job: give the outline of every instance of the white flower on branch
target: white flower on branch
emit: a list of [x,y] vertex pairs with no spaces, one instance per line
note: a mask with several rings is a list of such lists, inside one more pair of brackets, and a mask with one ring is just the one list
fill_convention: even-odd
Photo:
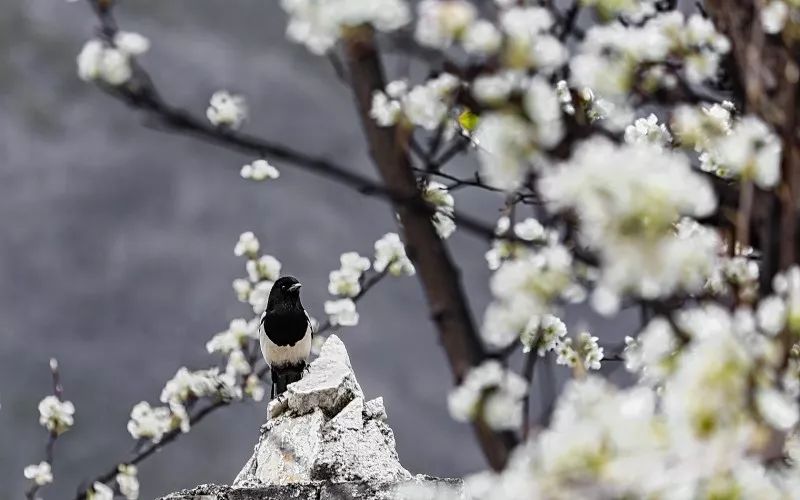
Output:
[[748,116],[735,124],[731,133],[718,141],[714,146],[715,156],[720,168],[724,169],[730,176],[753,181],[760,187],[767,189],[774,187],[780,179],[780,165],[782,153],[782,148],[780,140],[760,119]]
[[372,101],[370,113],[370,117],[381,127],[388,127],[396,124],[402,113],[402,107],[399,100],[389,98],[386,93],[379,91],[375,91],[372,97]]
[[599,250],[602,262],[600,288],[611,295],[629,290],[646,298],[663,296],[678,288],[694,291],[701,289],[715,267],[721,244],[715,231],[706,228],[687,218],[681,219],[682,215],[699,217],[710,214],[716,206],[716,198],[707,180],[692,171],[685,156],[666,152],[650,144],[616,146],[604,139],[592,139],[579,146],[569,162],[545,175],[539,183],[539,193],[556,211],[571,207],[578,215],[581,242]]
[[260,244],[259,241],[252,232],[248,231],[241,234],[234,248],[234,254],[237,256],[246,256],[250,258],[255,258],[257,255],[260,248]]
[[470,54],[484,56],[489,56],[495,53],[500,49],[502,42],[502,35],[496,27],[490,21],[484,20],[477,20],[467,27],[463,33],[462,40],[462,45],[465,51]]
[[279,260],[270,255],[263,255],[256,259],[247,260],[246,269],[249,278],[254,284],[264,280],[274,282],[280,277],[281,268],[282,266]]
[[665,318],[657,317],[650,321],[640,333],[636,339],[629,337],[625,338],[626,346],[624,352],[625,365],[627,370],[633,373],[638,373],[641,379],[647,383],[655,385],[662,382],[671,371],[671,358],[675,353],[679,345],[670,323]]
[[113,41],[116,48],[125,54],[132,56],[142,55],[150,49],[150,43],[148,39],[140,34],[134,32],[118,31],[114,36]]
[[75,409],[73,403],[69,401],[62,401],[57,397],[53,395],[48,395],[39,402],[38,409],[40,414],[39,423],[49,431],[59,435],[65,432],[74,424],[74,415]]
[[251,366],[243,352],[240,350],[234,350],[229,355],[228,361],[225,372],[229,376],[236,377],[236,376],[250,373],[252,370]]
[[640,118],[626,128],[624,138],[626,143],[633,144],[643,142],[649,143],[664,147],[670,144],[672,138],[665,124],[658,124],[658,118],[655,114],[651,114],[646,118]]
[[782,0],[771,0],[766,6],[761,8],[760,13],[760,18],[761,24],[765,32],[769,34],[778,34],[783,30],[789,16],[789,8],[786,2]]
[[341,270],[350,270],[360,274],[366,271],[370,268],[371,264],[369,259],[360,255],[356,252],[346,252],[340,255]]
[[351,269],[338,269],[330,272],[328,290],[330,294],[342,297],[355,297],[361,292],[360,279],[360,273]]
[[265,394],[265,389],[259,378],[254,374],[250,374],[247,378],[245,382],[244,389],[244,394],[248,396],[257,402],[261,401]]
[[168,432],[172,426],[172,415],[169,407],[160,407],[152,408],[149,403],[142,401],[134,406],[131,411],[130,419],[127,425],[127,430],[134,439],[148,439],[155,443],[160,442],[164,434]]
[[546,352],[554,350],[561,340],[567,333],[567,328],[563,321],[558,317],[551,314],[546,314],[542,316],[534,316],[529,320],[520,336],[520,340],[523,345],[523,352],[529,352],[536,348],[538,356],[544,356]]
[[32,464],[25,467],[23,473],[25,478],[33,481],[38,486],[43,486],[49,484],[53,481],[53,476],[51,466],[47,461],[43,461],[38,464]]
[[242,302],[247,302],[251,292],[252,288],[250,281],[246,279],[238,278],[232,281],[232,286],[236,294],[238,300]]
[[325,313],[329,316],[330,323],[335,326],[353,326],[357,325],[359,318],[355,303],[350,298],[340,299],[341,300],[327,301],[324,304]]
[[210,340],[206,344],[206,348],[209,353],[220,352],[224,354],[228,354],[234,351],[239,350],[251,339],[257,338],[257,325],[242,318],[238,318],[231,321],[227,330],[218,333]]
[[755,402],[759,412],[764,419],[774,428],[783,431],[789,431],[797,424],[800,419],[800,410],[796,398],[782,392],[774,388],[761,388],[756,391]]
[[220,375],[217,367],[205,370],[189,371],[186,367],[181,367],[172,379],[167,382],[161,394],[160,399],[163,403],[184,403],[196,398],[209,397],[217,397],[223,399],[237,399],[237,390],[228,378]]
[[253,286],[248,297],[248,302],[252,307],[254,314],[261,314],[266,308],[270,292],[274,282],[270,281],[260,281]]
[[655,13],[655,0],[579,0],[583,6],[594,8],[603,20],[613,20],[620,16],[624,16],[628,20],[635,22],[639,22],[644,18]]
[[410,276],[414,274],[415,270],[413,265],[406,255],[404,245],[397,233],[388,233],[375,242],[375,254],[373,266],[376,271],[382,272],[388,269],[389,273],[395,276],[399,276],[403,275]]
[[206,115],[211,124],[218,127],[227,127],[231,129],[239,129],[249,113],[243,96],[229,93],[223,89],[214,93],[211,98],[208,107],[206,111]]
[[448,73],[443,73],[419,85],[415,86],[409,90],[406,82],[402,80],[390,82],[386,87],[385,92],[377,90],[373,93],[370,114],[371,118],[380,126],[385,127],[400,123],[421,127],[427,130],[435,130],[445,119],[450,106],[451,96],[459,84],[459,79]]
[[131,464],[120,464],[118,467],[118,472],[115,478],[121,494],[128,500],[137,500],[139,496],[139,491],[140,487],[137,475],[138,471],[136,466]]
[[775,336],[783,330],[786,324],[787,314],[787,308],[782,298],[773,295],[765,298],[759,303],[757,310],[757,320],[759,328],[766,334],[770,336]]
[[112,86],[122,85],[130,79],[133,73],[129,54],[118,48],[111,46],[99,39],[93,39],[86,42],[77,58],[78,74],[82,80],[87,81],[100,80]]
[[114,492],[112,488],[103,483],[99,482],[94,482],[91,489],[87,490],[87,500],[113,500],[114,496]]
[[469,2],[465,0],[422,0],[417,6],[418,19],[414,34],[415,38],[421,45],[441,49],[446,49],[452,44],[454,40],[460,38],[475,19],[477,12],[475,7]]
[[302,44],[314,54],[321,55],[331,49],[346,30],[368,24],[380,31],[389,32],[399,29],[410,21],[410,12],[405,0],[281,0],[281,6],[289,16],[289,23],[287,27],[287,37],[291,40]]
[[241,169],[240,174],[242,178],[256,181],[271,180],[279,178],[280,172],[265,159],[258,159],[249,164],[244,165]]
[[440,237],[444,239],[448,238],[456,230],[456,225],[453,218],[454,210],[454,199],[445,185],[434,181],[429,181],[424,187],[422,191],[422,196],[424,200],[434,206],[436,210],[432,218],[435,227]]
[[448,397],[448,406],[451,416],[456,420],[465,422],[480,419],[492,428],[498,430],[510,430],[519,428],[522,422],[522,400],[527,392],[527,382],[520,376],[503,368],[498,361],[489,360],[470,370],[460,385],[451,391]]
[[507,36],[503,58],[507,66],[514,68],[534,68],[544,73],[551,73],[557,68],[566,62],[568,55],[568,50],[557,38],[547,32],[553,26],[553,19],[551,13],[543,7],[518,7],[503,11],[500,15],[500,26]]

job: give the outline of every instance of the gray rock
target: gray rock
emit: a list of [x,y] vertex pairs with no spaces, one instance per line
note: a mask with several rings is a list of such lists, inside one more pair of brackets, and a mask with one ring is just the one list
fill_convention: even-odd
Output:
[[400,464],[395,447],[394,435],[386,422],[387,416],[381,397],[364,404],[364,396],[353,371],[345,346],[337,336],[331,335],[322,347],[319,357],[310,364],[308,371],[300,381],[289,385],[285,394],[267,407],[269,416],[252,456],[233,482],[234,487],[303,483],[311,481],[344,482],[354,481],[388,483],[411,479],[412,475]]
[[[367,481],[334,483],[326,482],[319,482],[240,488],[216,485],[202,485],[194,488],[173,493],[158,500],[388,500],[392,499],[401,500],[427,498],[416,493],[411,496],[407,495],[418,486],[429,488],[431,493],[444,492],[450,496],[445,498],[460,498],[462,484],[460,480],[435,478],[418,474],[414,479],[397,483],[365,482]],[[439,500],[434,497],[429,497],[433,500]]]
[[400,464],[396,451],[394,435],[387,422],[388,417],[381,397],[366,401],[353,371],[345,346],[337,336],[331,335],[322,347],[319,357],[310,364],[308,371],[300,381],[289,385],[285,394],[268,405],[268,420],[263,426],[253,454],[239,473],[231,486],[204,485],[167,496],[163,500],[217,500],[328,499],[379,500],[397,498],[403,487],[450,486],[452,481],[411,474]]

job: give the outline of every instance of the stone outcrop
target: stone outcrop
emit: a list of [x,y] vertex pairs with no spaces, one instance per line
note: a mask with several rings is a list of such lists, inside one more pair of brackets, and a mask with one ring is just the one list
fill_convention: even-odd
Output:
[[362,499],[394,499],[397,487],[418,484],[458,485],[457,481],[438,479],[420,475],[414,476],[402,466],[396,453],[394,436],[387,422],[388,417],[381,397],[367,401],[353,371],[345,346],[337,336],[331,335],[322,347],[319,357],[310,364],[308,371],[300,381],[289,385],[286,392],[267,406],[267,422],[263,425],[252,455],[230,486],[205,485],[164,497],[170,500],[207,500],[328,499],[339,498]]

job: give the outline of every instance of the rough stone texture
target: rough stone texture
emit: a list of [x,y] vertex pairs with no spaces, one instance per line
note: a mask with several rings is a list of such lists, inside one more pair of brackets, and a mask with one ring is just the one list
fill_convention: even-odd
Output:
[[381,397],[365,403],[363,392],[355,377],[345,346],[337,336],[331,335],[323,346],[319,357],[310,364],[308,371],[300,381],[289,385],[284,396],[270,403],[268,410],[269,419],[264,426],[253,454],[234,481],[234,487],[289,484],[313,481],[325,481],[334,483],[359,481],[364,482],[391,483],[411,479],[412,475],[400,464],[395,448],[394,436],[387,422],[387,416]]
[[240,500],[305,499],[322,500],[345,499],[379,500],[396,498],[398,486],[422,484],[460,486],[460,481],[439,479],[421,475],[413,476],[400,464],[395,448],[395,441],[381,397],[366,402],[351,366],[345,346],[337,336],[331,335],[322,347],[319,357],[309,365],[309,370],[300,381],[289,385],[284,396],[271,402],[267,410],[268,420],[263,426],[253,454],[230,486],[203,485],[169,495],[162,500]]
[[409,485],[441,486],[461,493],[461,480],[435,478],[418,474],[413,479],[397,483],[363,482],[343,482],[339,483],[319,482],[240,488],[216,485],[201,485],[194,488],[173,493],[158,500],[346,500],[402,500],[404,496],[398,493],[398,488]]

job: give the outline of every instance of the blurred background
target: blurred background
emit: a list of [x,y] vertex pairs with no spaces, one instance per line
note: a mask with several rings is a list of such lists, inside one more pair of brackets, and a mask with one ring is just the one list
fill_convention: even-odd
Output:
[[[338,254],[352,249],[371,256],[373,241],[396,228],[393,213],[383,202],[358,196],[346,188],[280,163],[281,179],[267,183],[246,182],[239,177],[239,167],[255,159],[148,127],[145,119],[76,77],[75,57],[96,24],[84,2],[23,0],[3,3],[0,25],[0,220],[0,481],[8,495],[19,498],[26,485],[21,469],[42,459],[46,433],[38,424],[37,402],[50,391],[49,357],[60,360],[66,397],[76,405],[76,425],[56,443],[55,483],[42,491],[44,498],[71,498],[77,485],[126,457],[134,442],[125,429],[131,407],[141,399],[156,403],[164,383],[181,365],[197,370],[218,361],[207,354],[203,344],[235,317],[249,315],[248,307],[235,301],[230,281],[245,274],[242,260],[231,253],[240,232],[251,229],[260,238],[263,250],[281,260],[285,271],[304,281],[303,301],[315,317],[322,318],[329,271],[338,267]],[[329,62],[284,39],[285,17],[276,2],[191,0],[121,2],[116,14],[122,28],[150,37],[152,48],[141,60],[167,99],[202,115],[212,92],[222,87],[245,95],[252,113],[244,130],[333,160],[358,171],[373,174],[348,89],[337,80]],[[384,396],[401,460],[410,471],[451,477],[479,470],[486,465],[468,426],[451,421],[445,405],[451,376],[415,277],[385,280],[360,303],[361,322],[341,335],[348,347],[358,378],[368,397]],[[215,413],[140,467],[141,499],[202,483],[229,483],[252,452],[266,402],[235,405]],[[484,241],[458,232],[448,242],[460,264],[478,323],[489,298]],[[634,328],[633,319],[608,325],[580,309],[568,313],[568,325],[589,324],[605,345],[615,344]],[[539,362],[534,383],[534,416],[542,411],[566,369]],[[458,207],[494,222],[501,200],[465,191],[455,197]],[[468,175],[475,164],[463,157],[452,168]],[[426,68],[412,64],[412,70],[423,76]],[[604,371],[618,370],[619,363],[608,363]]]

